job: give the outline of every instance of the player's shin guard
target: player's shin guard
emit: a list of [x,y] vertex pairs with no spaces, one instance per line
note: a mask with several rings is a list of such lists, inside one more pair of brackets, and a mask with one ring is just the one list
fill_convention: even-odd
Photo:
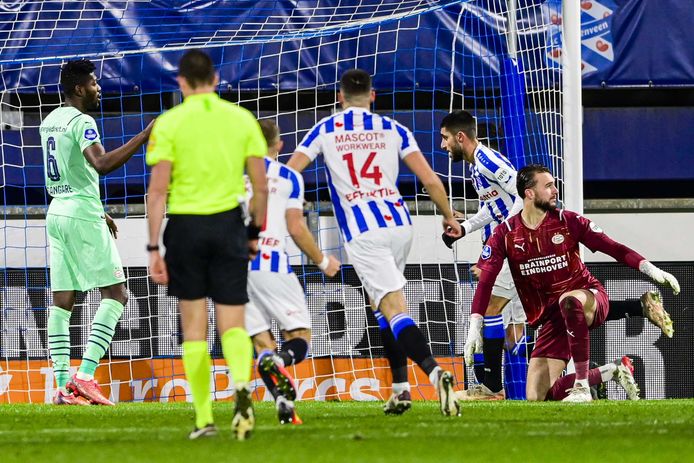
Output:
[[392,330],[387,320],[380,311],[375,311],[374,314],[378,323],[383,342],[385,353],[390,365],[393,380],[393,384],[399,384],[408,383],[407,362],[407,355],[400,344],[398,343]]
[[400,313],[391,318],[390,322],[390,326],[395,337],[409,358],[419,365],[426,374],[431,376],[431,374],[438,365],[433,356],[425,338],[412,319],[405,313]]
[[305,359],[308,352],[309,346],[305,339],[297,337],[284,342],[278,354],[284,362],[284,366],[290,366],[299,363]]
[[233,380],[236,385],[244,385],[250,382],[253,359],[253,345],[247,331],[241,327],[235,327],[228,330],[222,334],[221,339],[223,354]]
[[504,384],[506,393],[506,398],[512,400],[526,400],[526,392],[527,372],[528,366],[526,336],[523,336],[515,345],[513,348],[505,352]]
[[505,336],[502,314],[494,316],[484,316],[483,342],[484,364],[484,384],[493,392],[498,392],[502,390],[501,371],[501,366],[504,340]]
[[560,304],[561,312],[566,324],[567,331],[570,350],[575,366],[576,376],[576,381],[584,382],[588,376],[590,346],[588,325],[586,321],[582,303],[576,297],[568,296],[562,300]]
[[124,306],[119,302],[113,299],[102,299],[93,321],[85,352],[78,372],[92,378],[100,360],[103,356],[110,345],[114,334],[116,326],[123,312]]
[[[574,373],[558,378],[547,393],[546,400],[550,400],[559,401],[568,396],[568,392],[574,385],[576,377]],[[589,386],[593,386],[599,384],[604,381],[600,368],[595,368],[588,371],[587,376]]]
[[211,358],[209,354],[207,341],[185,341],[182,346],[183,348],[183,362],[185,374],[192,393],[196,419],[196,428],[200,429],[206,426],[214,423],[212,413],[212,403],[210,391],[210,370]]
[[64,388],[69,379],[70,353],[70,344],[69,321],[71,316],[71,312],[56,306],[49,307],[48,328],[48,335],[50,356],[53,364],[54,374],[57,386],[60,389]]

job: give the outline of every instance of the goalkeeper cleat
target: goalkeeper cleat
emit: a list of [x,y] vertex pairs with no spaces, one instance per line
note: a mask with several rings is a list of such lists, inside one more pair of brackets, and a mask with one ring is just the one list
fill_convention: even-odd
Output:
[[568,394],[561,402],[574,403],[585,403],[592,402],[592,397],[590,387],[586,386],[576,386],[572,388],[567,390]]
[[194,440],[200,438],[209,437],[213,437],[217,435],[218,430],[214,424],[209,424],[201,428],[195,428],[188,436],[189,440]]
[[455,380],[452,374],[448,371],[440,370],[436,386],[440,404],[441,413],[445,416],[460,416],[460,409],[454,389]]
[[398,394],[393,393],[384,405],[383,408],[385,414],[401,415],[407,411],[411,408],[411,395],[409,390],[405,390]]
[[94,379],[88,380],[84,380],[78,379],[76,375],[73,375],[70,381],[66,384],[66,388],[88,400],[93,404],[112,406],[116,405],[102,394],[103,393],[99,385]]
[[640,299],[643,310],[643,315],[662,331],[665,336],[672,339],[674,332],[673,323],[668,313],[664,309],[660,294],[655,291],[648,291],[642,295]]
[[289,400],[282,396],[278,396],[276,404],[277,411],[280,424],[288,424],[299,425],[303,423],[297,414],[293,402]]
[[259,366],[258,367],[261,371],[269,376],[272,380],[280,394],[289,400],[292,401],[296,399],[296,389],[292,377],[286,369],[282,360],[277,354],[271,353],[267,353],[260,358],[258,362]]
[[78,395],[73,392],[65,392],[58,390],[55,395],[53,399],[53,404],[58,405],[72,405],[87,406],[92,405],[90,401]]
[[631,358],[627,356],[623,356],[620,360],[616,361],[617,367],[613,378],[626,392],[628,400],[640,400],[640,395],[639,397],[640,390],[633,376],[634,370],[633,364]]
[[496,393],[491,391],[488,387],[481,383],[477,383],[475,384],[470,384],[467,390],[457,392],[457,396],[459,400],[470,401],[490,401],[505,400],[505,392],[503,389]]
[[238,386],[236,390],[236,398],[234,415],[232,421],[232,432],[234,437],[238,440],[242,441],[250,437],[252,431],[255,423],[254,412],[252,403],[250,390],[247,384],[242,386]]

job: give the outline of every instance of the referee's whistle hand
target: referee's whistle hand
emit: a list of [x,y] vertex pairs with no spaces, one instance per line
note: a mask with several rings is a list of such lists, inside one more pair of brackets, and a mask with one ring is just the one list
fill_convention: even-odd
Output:
[[161,255],[158,251],[154,251],[150,253],[150,261],[149,268],[150,276],[153,282],[159,284],[163,285],[167,285],[169,281],[168,272],[166,264]]

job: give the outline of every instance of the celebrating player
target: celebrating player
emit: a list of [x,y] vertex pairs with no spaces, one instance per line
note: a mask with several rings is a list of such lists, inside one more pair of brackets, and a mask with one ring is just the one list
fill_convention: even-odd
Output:
[[[261,120],[260,125],[268,145],[268,157],[265,162],[269,190],[266,223],[259,236],[259,253],[249,264],[248,289],[249,302],[246,306],[245,319],[246,326],[258,354],[257,369],[264,383],[275,399],[280,423],[302,424],[294,408],[296,393],[293,380],[285,367],[299,363],[306,357],[311,339],[311,322],[303,290],[296,276],[292,271],[286,251],[286,237],[289,232],[296,245],[328,276],[333,276],[339,271],[340,263],[335,257],[323,254],[316,244],[305,222],[303,215],[304,188],[302,175],[276,161],[283,145],[277,125],[268,120]],[[276,352],[277,345],[270,330],[272,319],[276,320],[282,332],[283,341],[280,353]]]
[[[607,237],[595,223],[571,211],[557,210],[557,189],[553,178],[548,169],[540,165],[529,165],[520,170],[517,177],[517,191],[522,195],[524,204],[522,212],[497,227],[483,249],[478,265],[481,270],[480,280],[472,303],[472,313],[481,316],[488,306],[494,282],[507,257],[516,287],[531,326],[541,326],[528,370],[527,389],[527,400],[563,400],[569,402],[588,402],[592,400],[589,386],[614,379],[626,390],[629,399],[638,400],[639,389],[634,380],[631,360],[626,356],[616,362],[589,370],[589,330],[600,326],[607,318],[609,307],[608,297],[600,282],[589,272],[580,257],[579,242],[593,251],[600,251],[633,268],[640,270],[656,282],[669,286],[675,295],[679,293],[679,285],[674,276],[659,269],[635,251]],[[576,373],[559,378],[571,357],[574,361]]]
[[345,72],[341,77],[339,99],[344,110],[322,120],[309,131],[297,148],[288,165],[301,172],[320,154],[324,154],[328,184],[334,211],[351,263],[370,297],[384,340],[384,345],[393,375],[393,400],[388,402],[396,413],[402,413],[411,406],[407,369],[408,356],[423,369],[438,392],[441,411],[444,415],[459,415],[459,407],[453,392],[454,380],[452,374],[439,367],[422,333],[407,313],[407,306],[403,290],[406,280],[403,273],[412,242],[412,229],[409,211],[396,186],[400,158],[418,178],[442,214],[444,232],[452,238],[460,237],[461,230],[450,209],[444,187],[423,156],[411,132],[394,120],[371,112],[369,108],[375,97],[369,74],[362,70],[354,69]]
[[[441,148],[447,150],[453,162],[466,161],[470,166],[472,183],[479,198],[479,208],[476,214],[462,222],[462,236],[482,228],[482,242],[486,242],[495,227],[506,219],[518,213],[522,208],[523,202],[516,190],[516,169],[503,155],[483,145],[477,138],[476,119],[467,111],[459,110],[446,115],[440,125]],[[526,317],[517,295],[508,265],[505,261],[495,281],[488,306],[483,317],[471,317],[470,327],[464,349],[466,363],[472,366],[476,351],[483,350],[483,368],[475,368],[476,376],[480,384],[472,385],[460,396],[467,400],[497,400],[505,398],[501,376],[501,365],[505,334],[503,329],[508,327],[506,345],[512,361],[525,364],[523,336],[523,328]],[[450,248],[455,240],[443,234],[443,241]],[[523,374],[517,381],[524,383],[525,379]],[[483,326],[484,340],[480,335]]]
[[[121,147],[105,153],[95,120],[86,113],[99,107],[101,92],[91,60],[68,61],[61,69],[60,80],[66,103],[49,114],[40,126],[47,191],[53,199],[48,209],[46,223],[50,252],[50,277],[54,304],[49,308],[48,327],[49,346],[57,387],[54,404],[84,405],[94,404],[113,405],[103,394],[94,378],[94,373],[110,344],[127,300],[126,280],[115,243],[117,228],[114,222],[104,211],[100,198],[98,178],[115,170],[127,162],[148,139],[152,124]],[[77,291],[88,291],[95,288],[100,288],[101,301],[92,323],[91,331],[79,370],[73,377],[69,378],[70,354],[70,340],[69,323]]]
[[[251,434],[255,421],[250,389],[253,345],[244,326],[244,309],[247,302],[247,279],[249,252],[256,252],[258,234],[266,216],[267,185],[263,158],[267,152],[267,146],[255,117],[248,111],[221,99],[215,92],[218,81],[211,58],[202,51],[193,49],[181,56],[177,80],[185,101],[159,117],[147,151],[147,163],[153,167],[147,198],[151,279],[156,283],[167,284],[169,295],[178,297],[183,335],[183,361],[185,373],[192,392],[196,423],[189,439],[215,435],[210,388],[210,357],[207,339],[208,319],[207,296],[214,302],[217,327],[224,357],[233,380],[236,398],[232,429],[235,439],[244,440]],[[250,209],[252,220],[247,233],[239,201],[245,194],[244,167],[254,189]],[[164,233],[165,261],[159,252],[160,233],[167,197],[169,220]]]

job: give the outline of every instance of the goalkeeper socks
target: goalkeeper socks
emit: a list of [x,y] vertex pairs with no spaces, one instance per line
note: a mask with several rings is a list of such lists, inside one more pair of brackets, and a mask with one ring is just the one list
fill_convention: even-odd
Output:
[[606,320],[617,320],[634,317],[643,317],[643,308],[640,300],[627,300],[625,301],[610,301],[608,314]]
[[92,379],[101,359],[110,345],[114,334],[116,326],[123,312],[124,306],[119,302],[113,299],[102,299],[93,321],[85,352],[78,372],[88,377],[82,376],[82,379]]
[[69,321],[71,316],[71,312],[56,306],[49,307],[48,328],[48,336],[50,356],[53,364],[53,368],[57,386],[60,389],[64,389],[66,384],[69,379],[70,353],[70,344]]
[[212,412],[212,401],[210,391],[210,371],[211,359],[209,354],[207,341],[185,341],[182,346],[183,348],[183,362],[185,374],[192,393],[196,419],[196,428],[200,429],[208,425],[214,423]]
[[582,381],[587,379],[589,364],[589,354],[590,350],[588,325],[586,321],[582,303],[576,298],[572,296],[568,296],[561,301],[560,305],[561,313],[564,318],[568,335],[568,339],[571,355],[574,361],[577,381]]
[[[574,374],[569,374],[557,379],[548,392],[546,396],[546,400],[553,400],[558,401],[563,399],[568,396],[568,390],[574,386],[576,375]],[[600,368],[593,368],[588,371],[587,376],[588,385],[593,386],[604,382]]]
[[253,363],[253,344],[246,330],[241,327],[235,327],[228,330],[222,334],[221,339],[223,354],[230,371],[233,380],[236,385],[250,383],[251,371]]
[[382,338],[385,352],[387,358],[391,369],[394,392],[396,383],[408,383],[407,360],[407,355],[400,344],[398,343],[388,322],[381,312],[377,310],[374,314],[378,323]]
[[308,352],[309,345],[305,339],[297,337],[284,342],[278,355],[282,358],[285,366],[290,366],[299,363],[304,360]]
[[484,316],[483,342],[484,364],[484,384],[493,392],[498,392],[502,390],[501,371],[501,367],[504,339],[505,335],[503,325],[503,319],[502,315],[497,315],[493,316]]
[[411,318],[405,313],[400,313],[391,318],[390,322],[390,326],[396,339],[406,353],[408,357],[418,364],[427,375],[430,375],[434,369],[438,366],[433,356],[425,338],[422,333]]

